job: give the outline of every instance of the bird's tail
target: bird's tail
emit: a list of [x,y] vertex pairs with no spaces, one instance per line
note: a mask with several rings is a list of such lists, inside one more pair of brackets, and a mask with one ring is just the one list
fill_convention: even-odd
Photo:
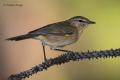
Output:
[[14,37],[12,37],[5,40],[8,40],[18,41],[31,38],[35,36],[36,35],[28,34],[24,34],[26,35],[22,35]]

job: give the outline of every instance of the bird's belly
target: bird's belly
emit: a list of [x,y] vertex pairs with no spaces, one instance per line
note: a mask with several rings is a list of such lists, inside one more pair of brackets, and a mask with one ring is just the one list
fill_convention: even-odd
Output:
[[78,36],[75,34],[71,35],[59,36],[52,36],[54,35],[48,36],[41,36],[40,38],[40,36],[36,38],[39,39],[44,43],[44,44],[49,46],[52,47],[63,47],[70,44],[74,43],[78,40]]

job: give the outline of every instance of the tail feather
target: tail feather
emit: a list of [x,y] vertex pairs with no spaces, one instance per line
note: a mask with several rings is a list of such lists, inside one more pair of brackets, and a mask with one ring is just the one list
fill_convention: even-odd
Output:
[[14,37],[12,37],[5,40],[8,40],[18,41],[31,38],[35,36],[36,35],[28,34],[24,34],[26,35],[22,35]]

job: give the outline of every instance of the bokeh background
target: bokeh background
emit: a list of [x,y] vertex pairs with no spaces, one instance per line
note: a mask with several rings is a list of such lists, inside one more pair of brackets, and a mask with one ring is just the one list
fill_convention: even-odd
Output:
[[[86,30],[83,34],[81,39],[76,43],[72,45],[68,46],[67,46],[63,49],[66,49],[76,51],[98,50],[102,50],[114,48],[114,49],[120,47],[120,0],[0,0],[0,80],[6,80],[9,75],[21,72],[22,71],[26,70],[42,62],[43,60],[43,55],[41,43],[40,41],[34,40],[31,39],[18,42],[12,42],[4,40],[7,38],[23,34],[27,32],[41,27],[47,24],[64,20],[77,15],[85,16],[94,21],[96,21],[96,24],[89,27]],[[96,60],[96,59],[89,61],[90,60],[86,60],[79,62],[72,62],[59,66],[53,66],[46,71],[41,72],[34,75],[27,79],[25,80],[120,80],[120,58],[118,57],[119,58],[114,58],[102,59]],[[47,48],[46,46],[47,53],[48,58],[57,56],[61,54],[61,52],[51,51],[48,46]]]

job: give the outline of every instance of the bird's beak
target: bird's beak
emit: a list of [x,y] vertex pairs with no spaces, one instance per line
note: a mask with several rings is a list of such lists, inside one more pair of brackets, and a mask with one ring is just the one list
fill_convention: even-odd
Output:
[[91,21],[89,21],[88,24],[95,24],[97,22]]

